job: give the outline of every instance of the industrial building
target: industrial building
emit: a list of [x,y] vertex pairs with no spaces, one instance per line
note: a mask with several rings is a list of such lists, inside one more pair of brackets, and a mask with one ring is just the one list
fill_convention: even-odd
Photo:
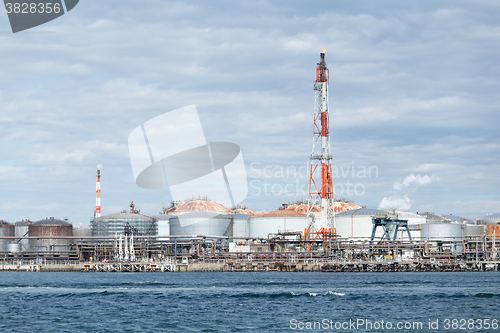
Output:
[[[237,270],[247,266],[253,270],[272,269],[284,266],[284,261],[302,260],[304,264],[324,260],[343,267],[357,261],[365,266],[374,261],[415,262],[436,260],[442,262],[498,262],[500,242],[500,214],[484,216],[475,221],[452,215],[442,216],[427,212],[417,213],[371,209],[353,204],[342,198],[335,199],[333,191],[332,158],[330,147],[329,105],[328,96],[329,72],[326,63],[324,50],[316,67],[314,116],[313,121],[313,143],[310,159],[309,191],[307,200],[284,204],[277,210],[257,214],[244,206],[228,207],[204,197],[193,198],[184,202],[172,202],[171,206],[152,216],[141,214],[132,201],[130,210],[101,216],[101,167],[98,166],[96,178],[96,205],[89,229],[85,228],[74,229],[71,223],[53,218],[47,218],[36,222],[20,221],[13,224],[0,220],[0,252],[4,260],[18,261],[61,260],[87,262],[117,262],[121,265],[136,261],[148,262],[164,261],[189,263],[190,261],[223,262]],[[263,264],[254,265],[250,262],[255,256],[263,260]]]

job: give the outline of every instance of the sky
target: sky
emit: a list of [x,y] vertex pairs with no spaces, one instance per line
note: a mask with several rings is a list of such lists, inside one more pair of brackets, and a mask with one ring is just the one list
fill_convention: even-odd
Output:
[[169,111],[195,103],[207,142],[232,142],[240,146],[248,177],[249,194],[242,203],[254,211],[271,211],[281,204],[307,198],[308,174],[312,144],[315,69],[324,46],[330,75],[329,100],[332,162],[336,195],[361,206],[456,215],[472,218],[500,212],[498,165],[500,156],[500,4],[497,0],[459,1],[315,1],[314,6],[304,1],[235,1],[83,0],[70,12],[41,26],[13,34],[6,13],[0,13],[0,196],[0,218],[12,222],[27,219],[35,221],[48,217],[67,218],[76,226],[87,226],[94,213],[96,168],[102,163],[102,215],[111,214],[126,209],[132,200],[144,214],[156,214],[173,200],[168,190],[147,190],[136,186],[129,157],[128,135],[146,121]]

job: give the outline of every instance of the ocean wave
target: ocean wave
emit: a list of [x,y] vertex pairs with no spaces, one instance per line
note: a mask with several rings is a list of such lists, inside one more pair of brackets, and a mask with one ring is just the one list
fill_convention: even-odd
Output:
[[478,293],[474,295],[475,297],[484,298],[500,297],[500,294],[498,293]]
[[307,291],[303,292],[293,291],[287,292],[282,292],[275,293],[255,292],[249,292],[247,293],[233,294],[228,297],[235,298],[284,298],[307,297],[314,297],[335,296],[339,296],[341,297],[346,295],[343,293],[332,291],[328,291],[324,293],[320,292],[315,292]]

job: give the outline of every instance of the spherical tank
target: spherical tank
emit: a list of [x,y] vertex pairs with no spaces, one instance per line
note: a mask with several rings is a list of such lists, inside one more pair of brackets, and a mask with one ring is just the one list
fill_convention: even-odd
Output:
[[29,227],[29,235],[32,237],[44,237],[39,239],[30,239],[30,246],[32,250],[37,249],[43,251],[64,251],[68,250],[68,246],[72,241],[69,239],[44,238],[47,237],[58,237],[73,236],[73,225],[67,222],[53,218],[49,218],[32,223]]
[[299,212],[283,210],[276,211],[260,214],[250,217],[249,222],[249,237],[268,238],[268,234],[276,234],[282,232],[303,232],[307,226],[307,216],[304,214]]
[[[14,226],[6,221],[0,220],[0,237],[11,237],[15,236]],[[0,251],[5,251],[6,249],[6,245],[12,241],[8,239],[0,239]]]
[[230,215],[211,212],[192,212],[170,217],[170,235],[194,235],[217,236],[227,236],[232,234],[231,216]]

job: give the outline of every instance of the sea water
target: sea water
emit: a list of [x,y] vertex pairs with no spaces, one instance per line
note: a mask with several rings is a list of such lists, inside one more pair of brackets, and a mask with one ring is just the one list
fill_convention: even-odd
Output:
[[497,322],[500,318],[500,273],[280,273],[276,272],[242,273],[74,273],[0,272],[0,332],[298,332],[477,332],[500,332]]

